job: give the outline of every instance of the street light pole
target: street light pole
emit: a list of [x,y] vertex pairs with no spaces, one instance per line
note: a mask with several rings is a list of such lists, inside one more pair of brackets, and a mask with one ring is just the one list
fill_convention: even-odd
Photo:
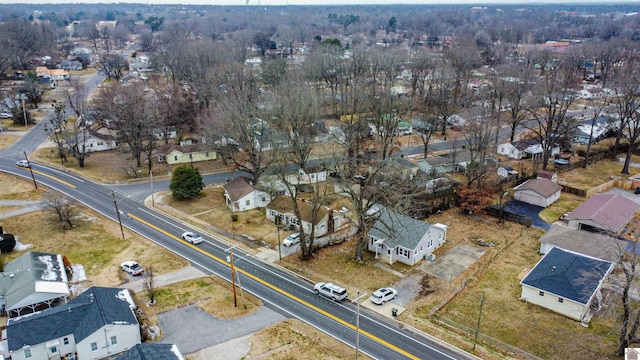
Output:
[[27,162],[27,166],[29,169],[33,182],[35,188],[37,191],[37,183],[31,166],[27,155],[26,150],[23,150],[24,155]]
[[120,228],[122,237],[124,239],[125,237],[123,229],[123,227],[120,214],[115,196],[115,194],[112,190],[112,196],[114,203],[115,208],[117,215]]
[[359,326],[360,306],[360,299],[368,294],[366,292],[363,294],[361,296],[359,290],[357,293],[357,298],[353,300],[353,301],[357,303],[356,322],[356,354],[355,359],[357,360],[359,355],[359,333],[360,329]]

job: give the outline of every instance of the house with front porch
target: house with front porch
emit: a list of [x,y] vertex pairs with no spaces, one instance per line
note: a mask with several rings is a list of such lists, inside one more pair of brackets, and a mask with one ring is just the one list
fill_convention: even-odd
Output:
[[393,265],[396,260],[412,266],[431,254],[446,242],[447,225],[438,223],[431,224],[390,211],[383,207],[379,207],[373,216],[377,219],[373,227],[368,233],[368,250],[376,253],[376,258],[381,258]]
[[271,198],[270,194],[264,191],[258,189],[255,185],[253,180],[245,177],[238,177],[223,185],[225,200],[226,204],[232,212],[253,210],[252,209],[264,207],[270,202]]
[[266,207],[266,218],[274,223],[279,220],[279,224],[302,231],[306,234],[311,234],[313,229],[314,237],[321,237],[329,232],[329,209],[323,205],[319,207],[306,200],[300,199],[296,199],[296,203],[300,214],[300,218],[296,215],[293,201],[290,195],[279,195],[272,200]]

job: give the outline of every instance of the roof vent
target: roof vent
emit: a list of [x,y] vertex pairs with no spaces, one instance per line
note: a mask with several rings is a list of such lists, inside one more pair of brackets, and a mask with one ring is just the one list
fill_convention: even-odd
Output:
[[9,275],[10,278],[14,278],[15,276],[16,275],[12,273],[10,274]]
[[554,271],[556,270],[556,266],[555,265],[551,267],[551,270]]

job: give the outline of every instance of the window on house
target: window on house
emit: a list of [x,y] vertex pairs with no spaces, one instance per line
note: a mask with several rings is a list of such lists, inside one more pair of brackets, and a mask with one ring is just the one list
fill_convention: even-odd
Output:
[[177,161],[178,160],[178,156],[174,156],[174,161]]
[[421,244],[420,248],[420,252],[424,251],[423,250],[423,246]]
[[250,206],[250,200],[246,200],[246,206]]
[[564,301],[564,299],[562,298],[558,298],[558,302],[561,303],[565,302]]
[[32,357],[31,350],[29,349],[25,349],[24,352],[24,357],[26,358],[30,358]]
[[261,201],[264,202],[266,202],[266,197],[262,196],[264,197],[261,197]]
[[391,250],[389,247],[388,251],[388,255],[391,255]]
[[428,243],[428,247],[432,247],[433,245],[433,240],[431,239],[429,239]]
[[69,340],[66,336],[64,339],[63,337],[63,343],[64,345],[68,345],[69,344]]
[[55,347],[51,347],[50,350],[51,354],[56,354],[57,352],[57,347],[53,346]]
[[91,342],[91,350],[93,351],[97,351],[98,347],[97,346],[97,342],[93,342],[92,344]]
[[539,296],[544,296],[544,292],[543,291],[539,291]]
[[111,340],[111,345],[116,345],[117,343],[117,338],[116,336],[112,336],[110,340]]
[[414,251],[414,255],[417,255],[418,254],[418,250],[416,248]]

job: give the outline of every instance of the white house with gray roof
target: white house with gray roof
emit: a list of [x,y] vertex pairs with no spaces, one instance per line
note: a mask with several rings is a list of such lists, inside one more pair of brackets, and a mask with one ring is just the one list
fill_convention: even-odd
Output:
[[391,264],[397,261],[410,265],[414,265],[441,246],[446,242],[446,237],[447,225],[441,224],[431,224],[399,214],[390,211],[381,207],[379,211],[374,215],[377,219],[373,227],[368,233],[368,250],[376,253],[376,257],[380,257],[386,260]]
[[97,359],[110,358],[141,343],[141,336],[139,324],[134,312],[135,306],[128,289],[92,287],[64,305],[8,320],[6,330],[7,348],[13,360],[50,359],[59,359],[74,354],[76,359]]
[[65,302],[70,294],[67,276],[61,254],[57,254],[38,252],[27,252],[16,259],[6,264],[0,276],[0,303],[9,316],[18,316],[24,313],[33,312],[39,309],[50,307],[56,302]]

